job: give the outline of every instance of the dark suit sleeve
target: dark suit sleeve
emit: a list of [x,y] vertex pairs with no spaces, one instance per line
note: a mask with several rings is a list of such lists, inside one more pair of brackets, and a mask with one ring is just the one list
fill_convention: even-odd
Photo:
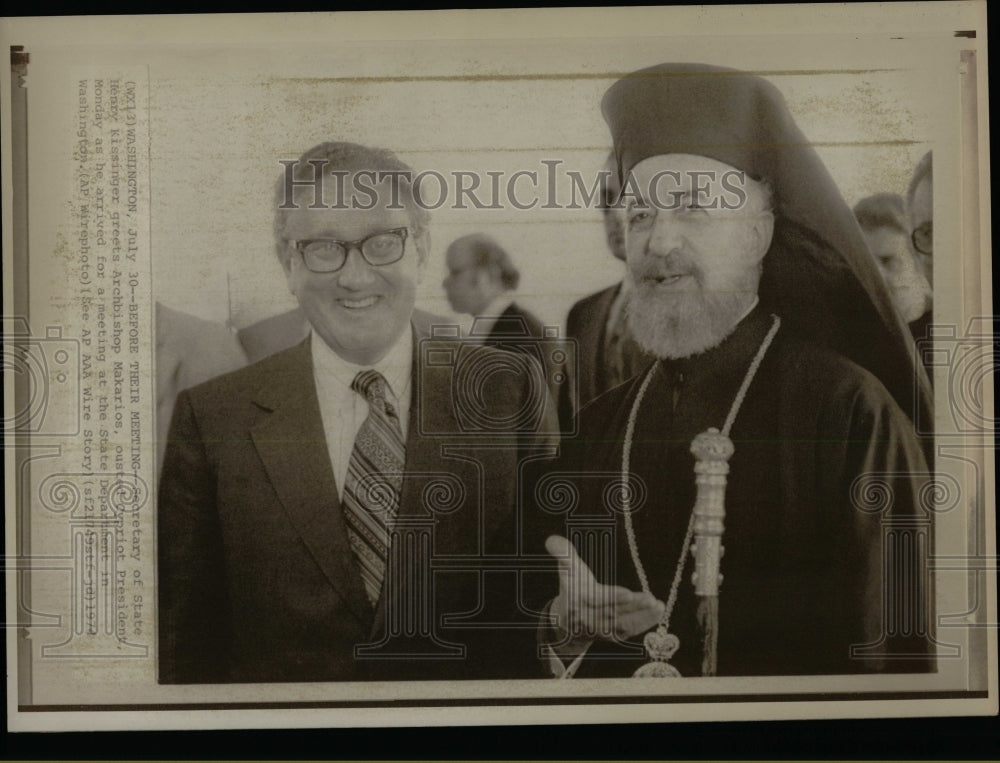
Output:
[[164,683],[206,683],[223,681],[227,678],[226,655],[229,640],[226,588],[221,537],[215,503],[215,479],[189,395],[186,391],[178,397],[169,433],[159,492],[158,521],[159,682]]

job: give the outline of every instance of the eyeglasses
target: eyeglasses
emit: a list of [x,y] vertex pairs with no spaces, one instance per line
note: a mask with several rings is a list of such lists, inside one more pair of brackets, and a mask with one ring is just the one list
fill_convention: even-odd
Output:
[[403,227],[382,232],[375,233],[356,241],[343,241],[332,239],[309,239],[292,241],[293,245],[300,254],[307,269],[316,273],[329,273],[339,271],[346,263],[348,255],[351,250],[357,249],[368,264],[375,267],[390,265],[400,260],[404,253],[408,229]]
[[911,240],[914,248],[918,253],[929,256],[933,256],[933,225],[932,221],[926,221],[914,230],[911,235]]

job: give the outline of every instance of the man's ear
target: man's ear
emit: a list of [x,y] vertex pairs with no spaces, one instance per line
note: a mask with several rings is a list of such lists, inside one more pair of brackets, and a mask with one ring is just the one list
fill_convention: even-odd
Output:
[[496,288],[496,284],[499,283],[499,270],[494,264],[486,267],[478,267],[476,270],[476,284],[482,294],[491,294]]
[[[293,279],[296,267],[298,267],[295,263],[296,257],[289,242],[284,242],[278,245],[285,249],[280,254],[280,261],[286,280],[286,284],[291,294],[295,295],[296,291]],[[301,266],[301,260],[298,265]]]
[[417,282],[421,283],[429,256],[431,244],[430,232],[426,229],[414,238],[418,259]]
[[773,238],[774,228],[774,214],[769,209],[758,213],[753,225],[752,234],[754,243],[753,252],[755,262],[759,263],[767,253],[769,249]]
[[420,235],[416,237],[417,247],[417,263],[422,269],[427,263],[427,259],[430,254],[431,248],[431,232],[425,229]]

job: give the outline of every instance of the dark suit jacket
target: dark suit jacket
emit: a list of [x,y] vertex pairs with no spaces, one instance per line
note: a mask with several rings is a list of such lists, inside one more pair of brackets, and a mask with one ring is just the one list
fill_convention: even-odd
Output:
[[[485,345],[509,351],[519,352],[530,356],[537,360],[553,401],[559,406],[559,402],[566,394],[567,377],[564,360],[564,344],[555,337],[545,337],[543,324],[534,314],[512,302],[509,307],[497,318],[490,331],[482,340]],[[473,325],[473,336],[476,329]]]
[[606,326],[610,310],[621,287],[621,282],[612,286],[583,298],[573,305],[568,315],[566,332],[567,338],[576,341],[577,374],[576,383],[567,386],[575,391],[576,397],[570,399],[573,413],[608,389],[603,384],[603,349],[605,341]]
[[[604,353],[607,323],[612,306],[621,288],[621,281],[619,283],[581,299],[571,309],[567,318],[566,338],[570,341],[575,341],[576,369],[569,364],[567,370],[568,383],[564,386],[564,392],[559,399],[559,416],[565,431],[572,431],[572,417],[587,404],[612,388],[615,384],[608,378]],[[642,355],[639,371],[652,363],[653,357]]]
[[512,302],[508,308],[497,318],[489,334],[484,340],[484,344],[509,349],[520,349],[517,343],[510,341],[519,338],[529,338],[537,339],[543,337],[543,327],[541,322],[535,315]]
[[[454,365],[468,346],[450,339],[436,342],[433,362],[420,343],[422,332],[415,326],[413,392],[398,526],[419,525],[411,567],[392,566],[377,609],[368,602],[348,540],[319,411],[308,340],[246,368],[181,393],[176,406],[159,493],[159,680],[166,683],[515,677],[536,675],[533,614],[518,611],[515,573],[481,574],[483,555],[516,556],[515,511],[519,460],[526,454],[553,450],[547,439],[533,435],[476,437],[467,397],[451,395]],[[526,405],[523,389],[505,374],[502,383],[480,391],[494,421],[510,420]],[[384,641],[381,656],[360,657],[355,647]],[[412,602],[418,613],[401,626],[397,616],[403,602]],[[537,426],[551,431],[552,411],[546,406]],[[421,619],[430,625],[430,638],[418,626]],[[476,346],[478,353],[495,354],[495,350]]]

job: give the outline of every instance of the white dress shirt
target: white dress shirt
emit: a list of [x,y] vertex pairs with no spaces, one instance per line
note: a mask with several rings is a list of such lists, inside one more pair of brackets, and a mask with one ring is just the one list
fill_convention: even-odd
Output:
[[339,495],[342,496],[355,438],[369,411],[369,405],[363,396],[350,387],[359,372],[372,368],[382,374],[388,383],[387,399],[398,412],[404,444],[407,437],[414,342],[409,326],[398,341],[380,361],[372,366],[359,366],[345,360],[335,353],[314,331],[311,335],[311,348],[315,383],[326,441]]

